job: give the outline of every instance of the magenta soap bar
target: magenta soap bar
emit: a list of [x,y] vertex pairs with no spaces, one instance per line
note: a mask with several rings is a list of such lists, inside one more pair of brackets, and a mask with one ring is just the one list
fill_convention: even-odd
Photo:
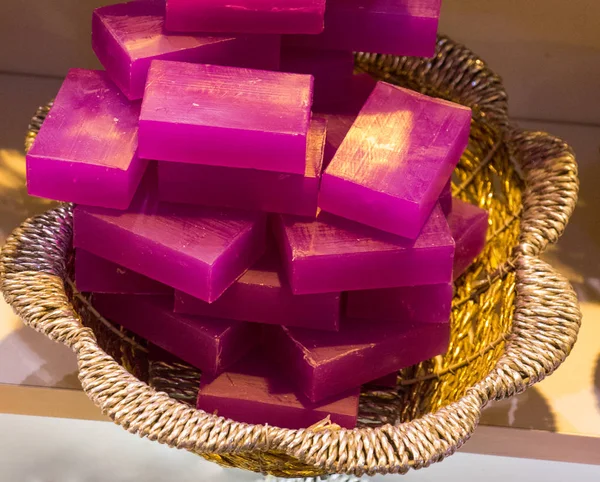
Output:
[[431,285],[413,286],[375,290],[352,291],[347,294],[346,315],[351,318],[356,318],[368,320],[381,320],[401,324],[438,323],[448,323],[450,319],[453,291],[452,283]]
[[26,158],[27,170],[27,185],[29,194],[61,201],[121,209],[127,209],[148,163],[137,156],[139,104],[130,103],[103,71],[72,69],[68,74],[40,131]]
[[167,0],[166,24],[167,30],[174,31],[236,32],[257,33],[317,34],[323,31],[324,25],[325,0],[171,0]]
[[456,244],[456,249],[454,261],[454,279],[456,279],[466,271],[466,270],[483,250],[485,244],[488,225],[488,212],[476,206],[458,199],[453,199],[451,212],[448,216],[448,223]]
[[278,374],[272,364],[258,358],[255,352],[218,377],[203,377],[201,381],[196,408],[241,422],[256,424],[267,424],[284,428],[294,429],[307,428],[329,417],[331,422],[345,428],[351,429],[356,426],[360,389],[353,388],[341,395],[314,404],[302,395],[295,393],[293,385],[288,377]]
[[165,5],[151,1],[134,1],[127,3],[106,6],[94,10],[92,26],[92,44],[94,51],[112,79],[129,99],[142,99],[150,62],[155,59],[270,69],[279,69],[280,39],[277,35],[261,36],[251,36],[202,34],[186,35],[170,34],[164,30]]
[[398,383],[398,372],[394,372],[389,374],[367,383],[366,385],[371,388],[395,388]]
[[392,233],[414,239],[418,236],[466,147],[469,137],[471,113],[470,109],[447,101],[433,98],[385,83],[379,82],[359,114],[323,175],[318,206],[328,212]]
[[334,51],[311,49],[291,46],[282,49],[281,58],[281,70],[287,72],[309,74],[314,77],[314,95],[313,110],[320,110],[340,103],[345,98],[349,96],[352,86],[354,63],[354,57],[351,51]]
[[319,330],[335,331],[339,330],[340,306],[341,293],[327,293],[308,295],[293,295],[285,277],[277,253],[268,253],[243,275],[214,303],[210,304],[180,292],[176,292],[175,307],[176,312],[261,323],[301,327]]
[[269,327],[267,334],[270,349],[281,370],[285,371],[301,392],[314,402],[342,393],[353,387],[364,384],[402,368],[410,366],[443,353],[447,350],[450,332],[449,324],[402,324],[377,321],[351,320],[343,320],[340,332],[334,333],[286,327]]
[[299,174],[305,174],[306,150],[312,102],[313,78],[308,75],[263,71],[221,66],[154,60],[151,65],[140,117],[140,156],[148,159],[266,170]]
[[158,166],[158,182],[160,199],[168,202],[219,206],[298,215],[312,217],[316,216],[318,195],[323,159],[326,130],[326,121],[322,118],[313,118],[308,137],[306,164],[304,175],[286,174],[269,171],[159,161]]
[[262,213],[229,210],[196,206],[176,205],[156,202],[154,195],[140,193],[126,212],[78,205],[74,212],[74,247],[83,249],[145,276],[209,302],[213,302],[244,272],[259,259],[265,249],[266,227],[266,215]]
[[278,240],[289,282],[295,294],[321,293],[443,283],[452,281],[452,268],[454,252],[454,244],[448,225],[440,207],[436,206],[418,238],[413,240],[392,235],[321,211],[314,222],[286,215],[274,215],[274,227]]
[[446,185],[445,185],[439,198],[439,202],[443,212],[447,216],[449,215],[452,209],[453,198],[452,197],[452,182],[453,181],[449,180]]
[[172,308],[172,297],[149,295],[129,295],[93,294],[93,305],[104,317],[122,326],[188,363],[210,374],[217,374],[226,369],[251,350],[260,340],[261,335],[258,326],[240,322],[182,315],[173,313]]
[[114,294],[173,294],[173,289],[165,285],[111,262],[96,256],[82,249],[77,249],[75,257],[75,280],[77,289],[82,292],[88,292]]
[[299,35],[290,37],[287,41],[298,45],[339,50],[370,52],[406,56],[432,57],[435,52],[436,40],[441,4],[441,0],[327,0],[324,32],[318,35]]

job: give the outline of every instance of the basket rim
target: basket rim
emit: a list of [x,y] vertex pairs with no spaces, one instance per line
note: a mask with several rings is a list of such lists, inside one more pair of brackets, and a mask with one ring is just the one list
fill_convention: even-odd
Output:
[[[472,434],[487,403],[517,394],[552,373],[568,355],[576,340],[581,317],[575,293],[566,279],[538,257],[550,242],[555,242],[562,233],[575,205],[578,190],[577,167],[573,153],[564,142],[547,134],[521,130],[508,124],[506,97],[500,79],[467,49],[445,37],[440,37],[436,57],[430,60],[403,58],[401,67],[396,57],[359,53],[356,60],[368,69],[371,65],[390,76],[414,62],[410,70],[435,85],[444,86],[451,78],[456,93],[478,85],[478,104],[484,117],[500,128],[525,181],[520,238],[513,256],[497,275],[515,271],[517,292],[511,337],[501,358],[491,372],[457,401],[437,411],[403,424],[348,430],[333,430],[326,427],[295,430],[236,422],[197,410],[156,391],[131,375],[100,348],[92,331],[80,325],[78,317],[65,292],[66,259],[71,234],[72,206],[63,205],[27,221],[14,231],[2,249],[0,263],[1,287],[5,297],[25,323],[54,340],[64,343],[76,351],[83,390],[103,412],[128,431],[176,447],[202,454],[237,454],[251,451],[283,453],[326,473],[376,474],[403,473],[410,468],[425,467],[454,453]],[[28,244],[27,254],[19,248],[25,240]],[[37,263],[28,262],[33,252]],[[48,240],[54,241],[48,249]]]

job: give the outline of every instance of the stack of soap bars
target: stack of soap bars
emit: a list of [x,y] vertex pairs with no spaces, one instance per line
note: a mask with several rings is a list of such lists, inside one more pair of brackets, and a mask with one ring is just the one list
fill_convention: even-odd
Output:
[[93,47],[105,70],[70,70],[27,158],[28,190],[33,195],[74,203],[75,282],[79,291],[87,293],[101,315],[203,372],[196,407],[240,421],[294,428],[307,427],[329,417],[331,422],[350,429],[356,425],[360,391],[363,384],[395,386],[397,371],[444,353],[448,349],[453,282],[483,250],[488,223],[486,211],[451,197],[451,175],[468,143],[471,117],[470,109],[353,73],[352,50],[427,56],[434,52],[440,0],[286,0],[143,0],[96,9],[93,16]]

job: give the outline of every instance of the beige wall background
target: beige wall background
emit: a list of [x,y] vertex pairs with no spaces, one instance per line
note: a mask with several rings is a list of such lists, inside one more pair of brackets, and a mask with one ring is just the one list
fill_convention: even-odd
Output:
[[[600,0],[444,0],[440,31],[466,44],[483,57],[503,77],[511,99],[511,114],[517,118],[567,121],[600,125]],[[71,67],[98,67],[89,45],[91,11],[96,7],[119,1],[111,0],[0,0],[0,71],[60,77]]]

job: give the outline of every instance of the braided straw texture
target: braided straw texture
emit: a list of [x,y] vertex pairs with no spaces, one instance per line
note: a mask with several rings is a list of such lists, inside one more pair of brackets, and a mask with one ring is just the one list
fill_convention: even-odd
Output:
[[[387,81],[467,105],[474,109],[470,143],[455,172],[452,194],[489,210],[490,226],[485,252],[456,283],[449,353],[400,372],[396,389],[362,391],[358,428],[346,431],[326,422],[300,431],[240,423],[193,409],[200,373],[184,365],[152,361],[144,342],[102,320],[70,282],[72,207],[65,204],[27,221],[12,233],[1,253],[1,287],[5,298],[27,325],[72,348],[77,357],[82,388],[101,411],[130,432],[178,448],[189,450],[217,463],[285,477],[307,477],[338,473],[355,475],[401,473],[440,461],[461,447],[477,427],[482,409],[491,401],[513,396],[552,373],[564,361],[575,343],[581,319],[577,299],[569,283],[538,256],[561,235],[574,208],[578,191],[577,168],[571,149],[561,141],[544,133],[523,131],[508,124],[507,98],[501,82],[471,51],[441,36],[434,59],[401,58],[375,54],[356,54],[356,69]],[[45,106],[33,120],[26,143],[29,148],[48,110]]]

